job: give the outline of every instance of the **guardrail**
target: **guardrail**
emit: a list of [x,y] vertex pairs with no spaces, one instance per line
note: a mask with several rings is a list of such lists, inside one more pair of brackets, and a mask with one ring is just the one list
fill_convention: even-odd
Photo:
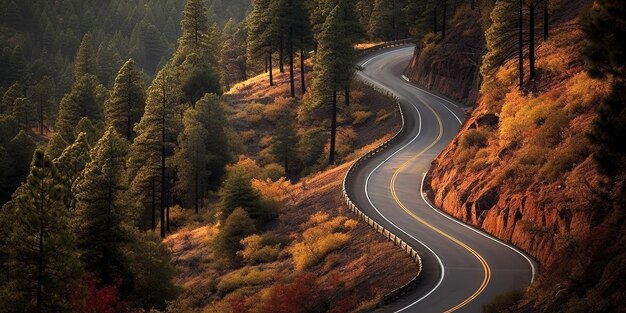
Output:
[[398,96],[394,94],[389,90],[364,79],[360,79],[365,83],[375,90],[394,99],[401,118],[401,128],[394,136],[380,145],[358,158],[350,167],[344,177],[342,186],[343,196],[349,209],[357,216],[359,220],[366,223],[379,233],[392,242],[410,256],[414,262],[418,265],[418,274],[410,281],[404,285],[383,296],[379,305],[383,305],[399,298],[415,287],[421,278],[422,268],[422,261],[417,251],[407,243],[362,212],[351,200],[347,192],[347,187],[349,179],[353,173],[363,162],[377,154],[384,151],[396,142],[399,137],[405,130],[405,120]]
[[358,54],[361,56],[380,50],[408,44],[412,43],[413,42],[409,39],[402,39],[400,40],[390,41],[361,50],[358,51]]

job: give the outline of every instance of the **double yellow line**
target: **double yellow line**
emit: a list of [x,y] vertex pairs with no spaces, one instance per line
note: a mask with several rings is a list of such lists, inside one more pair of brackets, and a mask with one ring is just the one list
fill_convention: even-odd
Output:
[[395,183],[399,174],[412,162],[434,146],[440,141],[443,135],[443,125],[440,117],[433,108],[420,98],[422,101],[435,116],[437,120],[439,128],[439,133],[437,138],[427,147],[402,164],[394,173],[390,182],[390,191],[392,196],[395,201],[403,210],[420,223],[429,228],[462,247],[476,257],[481,264],[485,273],[480,287],[469,297],[460,303],[444,312],[446,313],[455,311],[466,305],[480,295],[487,286],[491,276],[491,271],[489,266],[485,259],[476,251],[464,243],[443,231],[418,216],[408,209],[402,202],[397,195],[395,188]]

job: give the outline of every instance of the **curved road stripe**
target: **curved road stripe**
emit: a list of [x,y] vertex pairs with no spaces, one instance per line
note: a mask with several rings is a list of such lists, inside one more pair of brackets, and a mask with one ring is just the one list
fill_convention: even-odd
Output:
[[407,208],[398,197],[395,188],[395,184],[397,177],[407,166],[433,147],[440,141],[443,135],[443,125],[440,117],[434,109],[419,97],[418,97],[421,101],[435,116],[437,120],[439,128],[439,132],[438,136],[431,144],[408,160],[403,163],[394,173],[390,182],[390,190],[393,198],[400,207],[407,213],[416,220],[446,238],[457,244],[475,256],[482,266],[485,274],[482,282],[479,288],[469,297],[460,303],[445,312],[453,312],[461,308],[481,294],[488,284],[491,276],[491,271],[489,266],[485,259],[476,251],[464,243],[436,227],[421,218]]

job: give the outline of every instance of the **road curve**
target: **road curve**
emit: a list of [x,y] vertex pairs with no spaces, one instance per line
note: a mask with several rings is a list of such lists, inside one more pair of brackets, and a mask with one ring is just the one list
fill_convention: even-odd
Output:
[[405,118],[405,128],[393,147],[367,160],[353,172],[347,187],[348,195],[361,211],[418,250],[423,262],[423,274],[418,286],[407,295],[379,310],[383,312],[481,312],[481,306],[497,295],[510,291],[527,287],[533,279],[536,271],[536,264],[519,250],[456,220],[432,206],[422,191],[424,177],[434,159],[456,135],[464,119],[465,112],[453,102],[408,83],[402,75],[413,54],[413,45],[383,51],[365,58],[358,63],[364,69],[358,73],[359,78],[398,95]]

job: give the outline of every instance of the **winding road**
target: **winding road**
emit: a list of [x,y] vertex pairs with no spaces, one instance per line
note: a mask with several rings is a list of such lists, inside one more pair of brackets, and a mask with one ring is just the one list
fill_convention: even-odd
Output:
[[405,129],[393,147],[369,159],[356,169],[347,188],[347,193],[354,203],[367,215],[418,250],[423,262],[423,272],[421,280],[416,288],[398,300],[380,309],[383,312],[481,312],[481,306],[499,294],[527,287],[535,276],[536,264],[524,254],[515,248],[452,218],[432,205],[423,192],[423,181],[432,161],[456,135],[466,115],[461,108],[453,102],[408,83],[402,75],[413,54],[414,46],[404,46],[371,55],[358,62],[364,69],[358,73],[360,78],[387,90],[398,96],[405,118]]

